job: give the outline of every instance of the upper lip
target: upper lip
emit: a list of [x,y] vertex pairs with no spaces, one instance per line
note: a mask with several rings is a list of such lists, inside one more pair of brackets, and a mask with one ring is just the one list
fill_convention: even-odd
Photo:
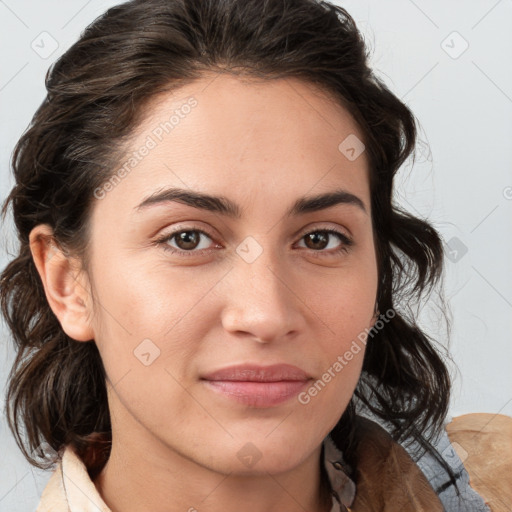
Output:
[[242,381],[265,382],[290,381],[305,381],[311,378],[305,371],[293,365],[287,364],[276,364],[268,366],[262,366],[254,364],[246,364],[227,367],[210,373],[201,378],[205,380],[218,381]]

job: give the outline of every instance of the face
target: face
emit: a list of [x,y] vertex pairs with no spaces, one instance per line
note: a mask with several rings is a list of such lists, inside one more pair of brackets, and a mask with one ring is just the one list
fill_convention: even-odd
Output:
[[[144,121],[138,127],[115,177],[97,191],[91,221],[89,280],[93,290],[94,312],[90,322],[106,371],[114,437],[128,446],[142,447],[149,457],[178,456],[219,472],[284,471],[297,465],[318,447],[345,410],[360,376],[365,345],[353,343],[361,332],[373,325],[377,283],[377,268],[371,218],[368,162],[364,151],[356,158],[346,146],[363,137],[348,112],[308,84],[291,79],[258,83],[220,75],[205,77],[173,94],[162,94],[151,103]],[[282,364],[295,366],[304,373],[232,371],[215,381],[207,379],[216,371],[239,365],[263,367]],[[308,201],[324,194],[337,194],[332,201]],[[259,459],[256,465],[243,464],[247,454]],[[194,199],[193,194],[211,196],[218,199]],[[266,382],[245,382],[258,377]]]

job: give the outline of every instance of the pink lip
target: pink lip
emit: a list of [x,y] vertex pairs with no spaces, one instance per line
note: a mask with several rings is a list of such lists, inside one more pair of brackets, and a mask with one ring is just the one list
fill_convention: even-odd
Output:
[[241,403],[255,407],[270,407],[285,402],[305,388],[311,378],[308,374],[296,366],[285,364],[278,364],[269,366],[247,365],[233,366],[210,373],[202,378],[209,388]]

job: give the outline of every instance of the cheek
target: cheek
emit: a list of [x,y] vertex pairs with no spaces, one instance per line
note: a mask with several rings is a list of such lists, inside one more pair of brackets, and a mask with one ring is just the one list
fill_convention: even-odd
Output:
[[374,312],[377,288],[377,273],[376,268],[368,265],[365,272],[349,271],[333,275],[331,279],[325,279],[322,287],[323,293],[310,291],[307,296],[310,298],[311,308],[318,314],[324,335],[318,337],[318,345],[324,363],[321,372],[320,382],[317,387],[323,391],[323,386],[328,387],[330,392],[324,394],[340,397],[348,403],[359,378],[363,362],[368,334],[373,324]]
[[310,308],[318,314],[319,322],[322,326],[323,335],[318,337],[317,354],[321,354],[323,365],[317,376],[317,380],[298,397],[300,403],[309,408],[317,414],[322,414],[326,422],[333,426],[338,421],[349,402],[360,377],[365,353],[368,334],[373,322],[377,283],[377,274],[369,265],[366,272],[348,272],[335,274],[323,281],[322,294],[316,287],[308,292]]
[[[144,339],[148,338],[158,345],[164,343],[168,344],[170,339],[183,340],[183,336],[176,335],[184,329],[200,327],[199,323],[191,326],[190,318],[196,316],[198,308],[204,308],[204,299],[218,280],[218,276],[211,273],[200,273],[197,269],[176,269],[168,265],[152,262],[148,265],[141,261],[137,264],[119,262],[114,271],[102,273],[97,279],[97,305],[96,310],[98,321],[96,325],[100,339],[120,344],[120,348],[133,348]],[[170,351],[174,352],[173,347],[169,346]],[[183,346],[176,346],[180,351]],[[185,346],[185,340],[180,343]]]
[[[191,287],[189,276],[154,266],[119,264],[115,272],[106,272],[98,279],[97,292],[97,303],[96,340],[108,379],[113,387],[111,405],[121,417],[128,410],[134,418],[143,419],[151,429],[156,429],[173,424],[175,429],[185,428],[188,416],[193,412],[195,403],[185,389],[203,336],[199,331],[203,326],[198,322],[190,322],[210,286],[207,279]],[[172,414],[177,410],[190,412],[179,416]]]
[[372,325],[377,291],[377,271],[375,266],[368,266],[362,272],[355,269],[343,269],[315,281],[315,287],[311,287],[304,291],[312,310],[316,312],[324,327],[329,339],[333,341],[329,343],[329,351],[336,350],[342,350],[344,346]]
[[105,272],[98,280],[97,292],[99,300],[96,342],[108,377],[114,387],[117,398],[136,417],[145,417],[152,423],[187,422],[186,415],[170,420],[171,411],[188,411],[192,416],[205,414],[203,410],[197,407],[185,389],[195,377],[196,361],[202,352],[202,343],[215,318],[210,291],[219,279],[217,275],[204,273],[198,278],[198,269],[174,269],[167,265],[119,265],[115,272]]

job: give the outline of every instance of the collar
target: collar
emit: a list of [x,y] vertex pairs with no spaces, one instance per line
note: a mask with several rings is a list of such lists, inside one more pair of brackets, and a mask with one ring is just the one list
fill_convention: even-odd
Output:
[[329,435],[324,439],[322,451],[324,467],[326,471],[330,485],[333,498],[333,504],[330,512],[343,512],[354,503],[356,492],[356,486],[353,480],[350,479],[348,475],[350,468],[345,462],[341,451],[337,448]]
[[[36,512],[113,512],[106,505],[89,475],[86,466],[73,449],[71,445],[67,445],[64,450],[56,468],[43,491],[39,505]],[[342,454],[328,435],[324,440],[322,446],[323,465],[330,485],[332,497],[332,507],[330,512],[345,512],[354,500],[356,487],[354,483],[345,472],[347,467],[343,459]]]

